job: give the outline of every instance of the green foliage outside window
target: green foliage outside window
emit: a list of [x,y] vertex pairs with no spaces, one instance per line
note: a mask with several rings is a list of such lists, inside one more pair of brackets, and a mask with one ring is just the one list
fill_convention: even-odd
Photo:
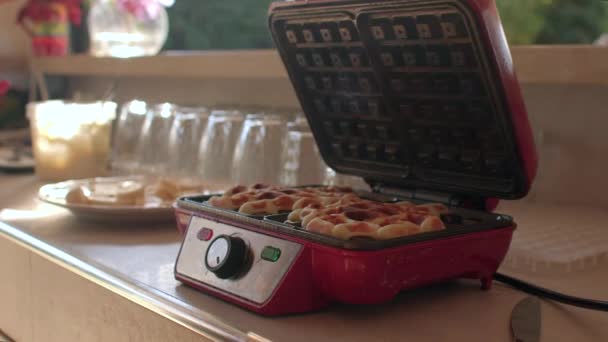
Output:
[[608,1],[602,0],[553,0],[553,4],[544,10],[545,24],[536,37],[536,42],[540,44],[550,44],[556,41],[563,44],[592,43],[603,33],[608,33]]
[[264,48],[273,47],[267,27],[267,11],[271,0],[176,0],[174,5],[169,9],[170,23],[170,36],[165,46],[166,50],[215,49],[241,49]]
[[592,43],[603,33],[608,33],[608,1],[602,0],[496,0],[508,40],[512,44],[587,44]]
[[[273,46],[266,25],[267,10],[271,0],[176,0],[175,5],[169,9],[170,21],[170,34],[165,49],[170,50],[239,49],[268,48]],[[591,43],[603,33],[608,31],[608,1],[600,0],[496,0],[508,39],[511,44],[570,44]]]

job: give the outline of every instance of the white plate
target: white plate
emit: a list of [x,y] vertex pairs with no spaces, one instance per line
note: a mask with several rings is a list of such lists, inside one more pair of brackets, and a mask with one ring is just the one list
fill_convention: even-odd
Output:
[[[129,206],[112,206],[77,204],[71,204],[66,202],[65,198],[68,192],[75,187],[83,184],[87,184],[92,180],[72,180],[63,182],[45,185],[40,188],[38,195],[42,201],[66,208],[72,212],[75,216],[86,220],[108,222],[141,223],[164,223],[174,221],[174,211],[171,205]],[[110,177],[106,178],[98,178],[93,181],[97,182],[116,182],[122,180],[133,179],[133,177]]]
[[26,151],[17,159],[13,159],[14,152],[12,147],[0,147],[0,170],[5,171],[34,171],[35,162],[31,154],[31,149]]

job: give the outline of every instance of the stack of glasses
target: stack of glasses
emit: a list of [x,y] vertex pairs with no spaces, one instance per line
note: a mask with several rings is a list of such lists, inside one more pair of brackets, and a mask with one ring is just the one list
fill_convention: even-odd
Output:
[[149,105],[142,101],[134,100],[122,105],[114,135],[111,166],[114,174],[122,175],[139,174],[196,180],[215,185],[244,184],[260,182],[293,186],[307,184],[326,184],[359,186],[363,183],[359,179],[336,175],[322,160],[307,122],[301,114],[263,110],[244,109],[233,106],[221,106],[211,109],[204,107],[183,107],[168,103]]

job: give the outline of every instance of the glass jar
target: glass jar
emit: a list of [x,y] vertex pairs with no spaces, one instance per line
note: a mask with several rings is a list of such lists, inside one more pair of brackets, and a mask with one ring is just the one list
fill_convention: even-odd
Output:
[[59,101],[46,101],[48,102],[30,103],[27,107],[27,113],[30,124],[37,176],[42,180],[49,181],[56,181],[104,176],[108,174],[108,164],[110,152],[110,141],[112,122],[115,118],[117,104],[112,102],[74,103]]
[[91,42],[90,53],[95,56],[102,57],[116,57],[123,58],[154,55],[159,52],[167,39],[169,26],[167,13],[163,5],[157,0],[96,0],[90,10],[88,20],[90,38]]

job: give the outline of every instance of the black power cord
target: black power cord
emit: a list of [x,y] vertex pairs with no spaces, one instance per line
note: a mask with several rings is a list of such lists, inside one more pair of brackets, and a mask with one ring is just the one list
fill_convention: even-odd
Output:
[[608,301],[603,301],[577,297],[564,294],[555,291],[531,284],[504,274],[499,273],[495,273],[494,280],[501,282],[522,291],[538,297],[542,297],[565,304],[593,310],[608,312]]

